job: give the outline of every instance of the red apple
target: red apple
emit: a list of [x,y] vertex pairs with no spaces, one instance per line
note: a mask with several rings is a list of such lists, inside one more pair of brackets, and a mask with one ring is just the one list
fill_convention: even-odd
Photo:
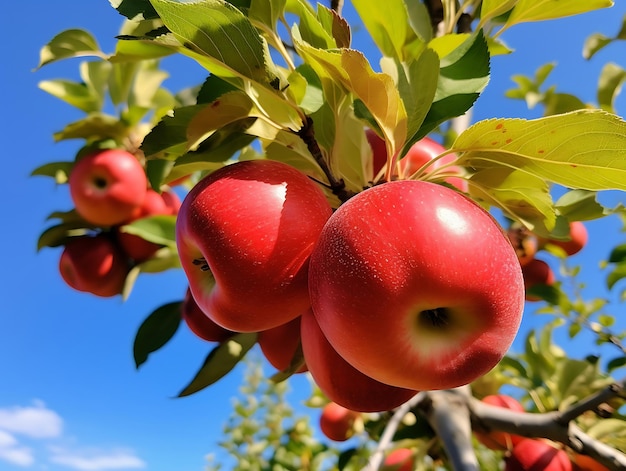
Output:
[[302,315],[302,346],[305,359],[311,375],[320,389],[331,400],[351,410],[363,412],[376,412],[394,409],[415,395],[416,391],[396,387],[384,384],[369,377],[357,370],[344,360],[333,348],[323,334],[313,314],[309,311]]
[[550,239],[548,242],[563,249],[568,256],[576,254],[587,244],[588,238],[588,232],[584,224],[579,221],[574,221],[569,224],[570,232],[570,236],[569,240],[562,240]]
[[330,439],[339,442],[348,440],[354,434],[354,422],[359,418],[360,414],[356,411],[350,410],[334,402],[329,402],[322,410],[319,421],[320,429],[325,436]]
[[[301,344],[301,318],[298,317],[285,324],[280,325],[271,329],[259,332],[257,341],[265,357],[271,365],[279,371],[283,371],[287,370]],[[296,372],[300,373],[307,371],[307,367],[304,363]]]
[[[494,450],[510,450],[513,446],[525,438],[524,437],[499,431],[492,431],[487,433],[483,432],[475,432],[476,439],[487,447]],[[510,396],[497,394],[499,395],[488,395],[481,400],[488,404],[512,410],[518,412],[525,412],[524,407],[514,398]]]
[[[399,161],[399,165],[402,175],[409,176],[418,170],[433,159],[446,151],[445,147],[429,137],[425,137],[411,146],[409,150],[403,158]],[[366,129],[366,136],[373,153],[373,162],[374,176],[383,168],[387,160],[387,152],[384,140],[371,129]],[[430,173],[437,169],[449,164],[456,159],[456,154],[449,154],[436,161],[426,169],[426,173]],[[463,179],[459,177],[450,177],[445,179],[446,182],[464,192],[467,192],[468,186],[467,182]],[[447,172],[456,174],[460,174],[460,167],[451,165],[447,168]]]
[[234,332],[225,329],[215,323],[199,308],[188,288],[183,300],[181,313],[182,319],[193,333],[201,339],[212,342],[222,342],[234,335]]
[[415,467],[414,462],[414,452],[407,448],[399,448],[390,452],[384,460],[382,470],[385,471],[413,471]]
[[[142,262],[152,257],[157,250],[162,247],[161,245],[148,241],[137,235],[126,232],[122,229],[116,230],[118,240],[121,246],[130,258],[137,262]],[[163,196],[152,189],[147,189],[143,203],[133,213],[125,223],[126,224],[130,223],[136,220],[151,216],[171,214],[172,209],[167,204]]]
[[519,442],[513,449],[505,461],[505,471],[572,471],[572,464],[565,451],[557,448],[550,443],[544,440],[532,439],[527,438]]
[[170,210],[169,214],[173,215],[177,215],[181,206],[182,202],[179,196],[173,190],[169,189],[162,190],[161,196],[164,201],[166,206]]
[[[551,286],[555,281],[555,277],[554,273],[550,267],[545,261],[538,259],[533,259],[521,268],[523,273],[525,290],[532,288],[533,286],[542,285]],[[540,301],[542,298],[527,293],[525,297],[527,301]]]
[[97,152],[86,156],[77,161],[72,170],[69,177],[69,183],[70,193],[77,211],[86,221],[99,226],[112,226],[128,220],[136,209],[141,205],[144,199],[148,182],[144,169],[135,156],[123,150],[115,149],[110,149]]
[[609,469],[595,460],[589,456],[585,455],[576,454],[573,459],[574,466],[573,467],[575,471],[609,471]]
[[266,330],[288,322],[301,314],[310,304],[307,286],[309,258],[318,237],[332,210],[322,190],[305,175],[291,166],[276,161],[256,160],[227,165],[204,178],[188,193],[180,209],[176,226],[178,252],[193,295],[202,310],[217,323],[230,330],[241,332],[256,332]]
[[71,238],[66,244],[60,258],[59,265],[60,274],[65,282],[71,287],[79,291],[88,292],[101,297],[111,297],[121,293],[129,268],[124,254],[108,236],[101,234],[94,236],[83,236]]
[[326,224],[311,257],[309,276],[309,286],[313,311],[326,337],[341,356],[363,373],[384,383],[415,390],[444,389],[467,384],[492,369],[508,350],[519,328],[524,304],[524,288],[521,270],[516,254],[503,231],[489,214],[469,199],[455,191],[440,185],[421,181],[393,181],[370,188],[358,194],[339,207]]

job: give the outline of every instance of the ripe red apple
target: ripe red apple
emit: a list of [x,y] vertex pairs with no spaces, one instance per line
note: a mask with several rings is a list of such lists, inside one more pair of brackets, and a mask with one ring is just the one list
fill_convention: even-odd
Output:
[[319,421],[320,429],[325,436],[330,439],[339,442],[348,440],[354,434],[354,422],[359,418],[360,414],[356,411],[350,410],[334,402],[330,402],[323,407]]
[[234,335],[234,332],[225,329],[215,323],[199,308],[192,295],[189,289],[187,289],[182,305],[181,315],[182,319],[193,333],[201,339],[212,342],[222,342]]
[[164,201],[166,206],[170,210],[169,214],[173,215],[177,215],[181,206],[182,202],[180,198],[172,189],[166,189],[161,192],[161,196]]
[[[300,332],[301,328],[301,318],[298,317],[289,322],[267,330],[259,332],[257,341],[265,357],[273,367],[280,371],[284,371],[288,369],[301,343],[301,336]],[[308,370],[305,363],[297,371],[299,374]]]
[[205,177],[188,193],[180,209],[176,226],[178,252],[193,295],[202,310],[217,323],[230,330],[241,332],[259,332],[292,321],[310,306],[307,284],[309,259],[322,228],[332,213],[332,209],[320,188],[304,174],[289,165],[269,160],[235,162]]
[[595,460],[589,456],[585,455],[576,454],[573,459],[574,466],[572,467],[576,471],[609,471],[609,469]]
[[[524,437],[499,431],[492,431],[487,433],[481,432],[475,432],[476,439],[487,447],[494,450],[510,450],[513,446],[525,438]],[[518,412],[525,412],[524,407],[514,398],[510,396],[498,394],[485,396],[482,401],[488,404],[512,410]]]
[[142,166],[134,155],[119,149],[109,149],[90,154],[77,161],[72,170],[69,177],[69,186],[71,196],[77,211],[86,221],[99,226],[111,226],[127,221],[136,210],[143,202],[148,184],[146,175]]
[[572,464],[565,451],[557,448],[545,440],[531,439],[527,438],[519,442],[513,449],[510,455],[505,460],[505,471],[572,471]]
[[318,386],[331,401],[335,402],[348,409],[363,412],[376,412],[394,409],[415,395],[416,391],[391,386],[375,380],[365,375],[346,362],[333,348],[323,334],[313,314],[309,311],[304,313],[301,320],[303,353],[310,373]]
[[588,232],[584,224],[579,221],[574,221],[569,224],[570,232],[570,236],[569,240],[562,240],[550,239],[548,242],[559,247],[564,250],[567,255],[570,256],[578,253],[587,244],[588,238]]
[[[120,245],[129,257],[137,262],[142,262],[152,257],[157,250],[162,247],[161,245],[148,241],[137,235],[126,232],[122,230],[116,230],[118,240]],[[172,208],[169,207],[162,195],[152,189],[148,189],[142,203],[133,213],[125,223],[127,224],[139,219],[151,216],[172,214]]]
[[[544,261],[540,259],[533,259],[522,267],[522,271],[524,279],[525,291],[537,285],[545,285],[549,286],[555,283],[555,276],[553,271],[549,265]],[[531,294],[526,294],[525,299],[528,301],[540,301],[540,298]]]
[[107,235],[101,234],[94,236],[83,236],[71,238],[66,244],[60,258],[59,265],[60,274],[64,281],[71,287],[79,291],[88,292],[101,297],[111,297],[121,293],[129,268],[124,254]]
[[413,471],[415,467],[414,462],[414,452],[407,448],[399,448],[390,452],[384,460],[382,470],[385,471]]
[[[414,173],[427,163],[446,151],[445,147],[436,141],[428,137],[424,137],[411,146],[409,150],[403,158],[399,161],[399,165],[402,175],[409,176]],[[384,140],[376,134],[373,130],[368,128],[366,131],[366,137],[372,149],[373,155],[373,162],[374,176],[383,168],[387,160],[387,152]],[[427,168],[427,174],[433,171],[451,163],[456,158],[456,154],[448,154],[435,162]],[[467,182],[463,179],[459,177],[450,177],[445,179],[446,182],[464,192],[467,192],[468,186]],[[460,174],[460,167],[452,165],[446,170],[451,173]]]
[[388,384],[415,390],[443,389],[467,384],[492,369],[506,353],[518,330],[524,305],[524,284],[517,256],[504,232],[487,212],[459,193],[443,186],[423,181],[393,181],[370,188],[358,194],[339,207],[327,222],[311,257],[309,276],[309,286],[313,311],[323,332],[340,355],[364,374]]

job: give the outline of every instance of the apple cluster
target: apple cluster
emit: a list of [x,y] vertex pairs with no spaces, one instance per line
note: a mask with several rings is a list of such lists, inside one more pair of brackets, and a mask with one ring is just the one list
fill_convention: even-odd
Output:
[[[353,196],[335,209],[319,184],[291,165],[264,159],[234,162],[204,177],[190,191],[181,205],[176,224],[176,242],[182,267],[190,284],[183,317],[198,337],[219,342],[236,332],[257,332],[262,351],[275,368],[292,373],[308,371],[329,400],[351,411],[368,412],[391,410],[422,390],[451,388],[467,384],[492,369],[505,354],[519,329],[524,303],[524,282],[517,256],[504,231],[488,213],[452,185],[403,178],[375,185]],[[452,179],[449,168],[438,176]]]
[[540,289],[554,285],[556,278],[554,271],[546,261],[535,256],[541,251],[545,252],[549,251],[567,257],[574,255],[581,251],[588,242],[588,232],[584,224],[580,221],[571,221],[569,225],[569,237],[565,240],[561,239],[540,237],[523,227],[515,224],[508,228],[507,233],[516,251],[523,272],[527,301],[539,301],[543,298],[528,291],[532,289]]
[[130,268],[135,264],[149,260],[162,246],[149,241],[123,230],[125,225],[146,217],[158,215],[177,215],[181,202],[179,198],[170,188],[159,193],[150,187],[144,168],[135,155],[122,149],[107,149],[93,152],[79,158],[73,166],[69,175],[69,190],[76,212],[83,221],[88,229],[66,239],[59,263],[60,274],[65,282],[74,289],[103,297],[111,297],[121,293]]

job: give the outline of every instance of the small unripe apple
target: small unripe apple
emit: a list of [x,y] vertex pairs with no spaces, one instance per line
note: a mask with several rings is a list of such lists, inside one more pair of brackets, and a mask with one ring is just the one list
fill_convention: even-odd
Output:
[[[554,272],[546,262],[540,259],[533,259],[522,267],[522,274],[523,272],[525,290],[528,290],[534,286],[543,285],[549,286],[553,285],[556,280]],[[525,297],[526,301],[538,301],[542,298],[527,293]]]
[[544,440],[534,439],[527,438],[519,442],[513,449],[510,454],[505,460],[505,471],[572,471],[572,464],[566,452],[561,449],[557,448],[550,443]]
[[362,412],[378,412],[394,409],[408,400],[417,393],[414,391],[385,384],[365,375],[346,362],[333,348],[323,334],[313,314],[309,311],[303,314],[301,321],[303,354],[310,373],[318,386],[330,400],[339,404],[351,410]]
[[212,342],[222,342],[234,335],[234,332],[225,329],[218,325],[213,321],[199,308],[192,295],[189,289],[187,289],[182,305],[181,315],[182,319],[192,332],[198,337],[204,340]]
[[[487,447],[494,450],[510,450],[515,445],[525,438],[524,437],[499,431],[492,431],[488,432],[475,432],[476,439]],[[485,396],[482,400],[484,403],[512,410],[518,412],[525,412],[524,408],[521,403],[511,396],[499,394]]]
[[398,448],[389,453],[384,460],[382,470],[385,471],[413,471],[415,467],[414,462],[414,453],[411,449],[405,448]]
[[71,287],[79,291],[88,292],[101,297],[111,297],[121,293],[129,269],[126,256],[107,235],[101,234],[94,236],[86,236],[74,237],[68,240],[60,257],[59,266],[61,277]]
[[501,360],[513,341],[520,325],[524,303],[524,287],[520,264],[508,239],[501,228],[488,213],[468,198],[444,186],[422,181],[393,181],[369,188],[353,197],[337,209],[325,225],[311,257],[309,276],[309,287],[313,312],[329,342],[346,361],[365,374],[383,383],[414,390],[445,389],[467,384],[490,370]]
[[148,183],[144,169],[135,156],[123,150],[115,149],[109,149],[87,155],[76,162],[69,176],[69,183],[70,193],[77,212],[87,221],[95,225],[104,226],[113,226],[127,221],[142,203],[144,199]]
[[203,311],[217,323],[227,329],[239,332],[259,332],[284,324],[297,317],[310,306],[307,284],[309,259],[318,237],[332,210],[322,190],[302,172],[286,164],[268,160],[253,160],[230,164],[212,173],[199,182],[186,196],[178,214],[176,226],[176,240],[179,256],[194,298]]
[[[148,241],[137,235],[126,232],[122,229],[116,230],[118,240],[120,245],[127,255],[136,262],[142,262],[152,257],[157,250],[162,247],[161,245]],[[127,224],[140,219],[151,216],[171,214],[172,208],[169,207],[161,194],[152,189],[148,189],[141,205],[133,213],[125,223]]]
[[587,244],[588,238],[588,232],[584,224],[579,221],[574,221],[569,224],[570,231],[569,240],[564,240],[550,239],[548,242],[553,245],[560,247],[569,256],[576,254]]
[[[283,371],[287,370],[291,363],[301,344],[301,318],[298,317],[285,324],[280,325],[271,329],[259,332],[257,340],[263,354],[270,364],[279,371]],[[307,371],[306,364],[303,364],[296,372],[301,373]]]
[[334,402],[330,402],[323,407],[320,417],[319,422],[321,432],[329,439],[340,442],[348,440],[354,434],[354,422],[359,418],[360,414],[356,411],[350,410]]

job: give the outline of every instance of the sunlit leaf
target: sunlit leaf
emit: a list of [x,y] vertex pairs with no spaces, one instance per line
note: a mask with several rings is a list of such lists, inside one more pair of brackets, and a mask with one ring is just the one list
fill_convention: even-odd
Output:
[[158,18],[158,14],[151,5],[149,0],[109,0],[109,3],[121,14],[130,19],[145,19]]
[[597,98],[599,106],[606,111],[614,113],[614,101],[619,94],[623,84],[626,80],[626,70],[614,63],[607,63],[604,66],[600,74],[598,86]]
[[243,333],[237,334],[223,342],[213,349],[205,360],[202,366],[190,383],[178,394],[178,397],[184,397],[195,393],[213,384],[230,372],[252,347],[256,343],[257,333]]
[[31,176],[46,176],[54,178],[57,183],[61,184],[66,183],[72,168],[75,162],[71,161],[69,162],[51,162],[40,166],[35,169],[31,172]]
[[593,220],[611,214],[611,210],[601,205],[597,200],[597,192],[582,190],[571,190],[562,195],[556,202],[555,206],[559,214],[571,221],[582,221]]
[[243,76],[262,83],[268,82],[265,69],[264,48],[262,39],[245,15],[226,1],[216,0],[202,0],[191,3],[182,3],[169,0],[151,0],[151,3],[165,24],[183,46],[181,50],[184,54],[186,48],[194,56],[200,56],[219,66],[220,70],[227,69],[231,70],[235,76]]
[[477,28],[481,28],[489,21],[507,12],[513,8],[518,1],[519,0],[483,0],[481,4],[480,13],[480,20]]
[[607,288],[612,289],[616,283],[620,281],[626,277],[626,263],[622,262],[614,267],[612,271],[608,275],[606,280]]
[[298,25],[299,34],[304,41],[314,47],[324,49],[329,49],[337,47],[332,31],[328,31],[325,26],[320,21],[309,3],[305,0],[287,0],[285,7],[287,11],[296,15],[301,19]]
[[283,14],[286,0],[251,0],[248,15],[251,20],[255,20],[260,22],[267,26],[271,30],[275,29],[277,21]]
[[175,246],[175,232],[176,216],[166,215],[156,215],[139,219],[120,227],[120,231],[136,235],[146,240],[157,244]]
[[414,58],[407,54],[406,46],[418,39],[410,26],[408,14],[404,0],[388,0],[384,1],[374,0],[352,0],[353,5],[368,31],[383,55],[402,61]]
[[559,0],[518,0],[503,28],[504,29],[520,23],[556,19],[579,14],[612,6],[613,0],[569,0],[566,2]]
[[133,354],[136,368],[138,368],[147,361],[149,355],[164,346],[175,334],[181,322],[181,315],[182,301],[165,304],[159,307],[146,317],[140,326],[135,336],[133,347]]
[[96,39],[89,32],[79,29],[69,29],[58,34],[47,44],[40,50],[40,59],[38,68],[55,61],[74,57],[93,56],[106,57],[101,51]]
[[532,120],[499,118],[482,121],[472,126],[459,136],[453,146],[453,150],[459,154],[459,164],[477,169],[502,166],[519,170],[567,187],[595,191],[613,189],[626,190],[626,123],[620,117],[596,110],[583,110],[575,112]]
[[61,131],[55,133],[53,138],[57,141],[69,139],[85,139],[89,141],[94,141],[111,138],[117,141],[121,140],[127,135],[129,131],[126,125],[113,116],[99,113],[92,113],[83,119],[69,124]]
[[583,57],[590,60],[596,53],[609,44],[617,40],[626,40],[626,14],[622,20],[621,29],[615,37],[610,38],[600,33],[595,33],[589,36],[585,41],[583,48]]
[[86,84],[71,81],[64,79],[53,79],[39,82],[39,88],[75,107],[87,113],[99,111],[101,106],[100,97],[95,94]]

